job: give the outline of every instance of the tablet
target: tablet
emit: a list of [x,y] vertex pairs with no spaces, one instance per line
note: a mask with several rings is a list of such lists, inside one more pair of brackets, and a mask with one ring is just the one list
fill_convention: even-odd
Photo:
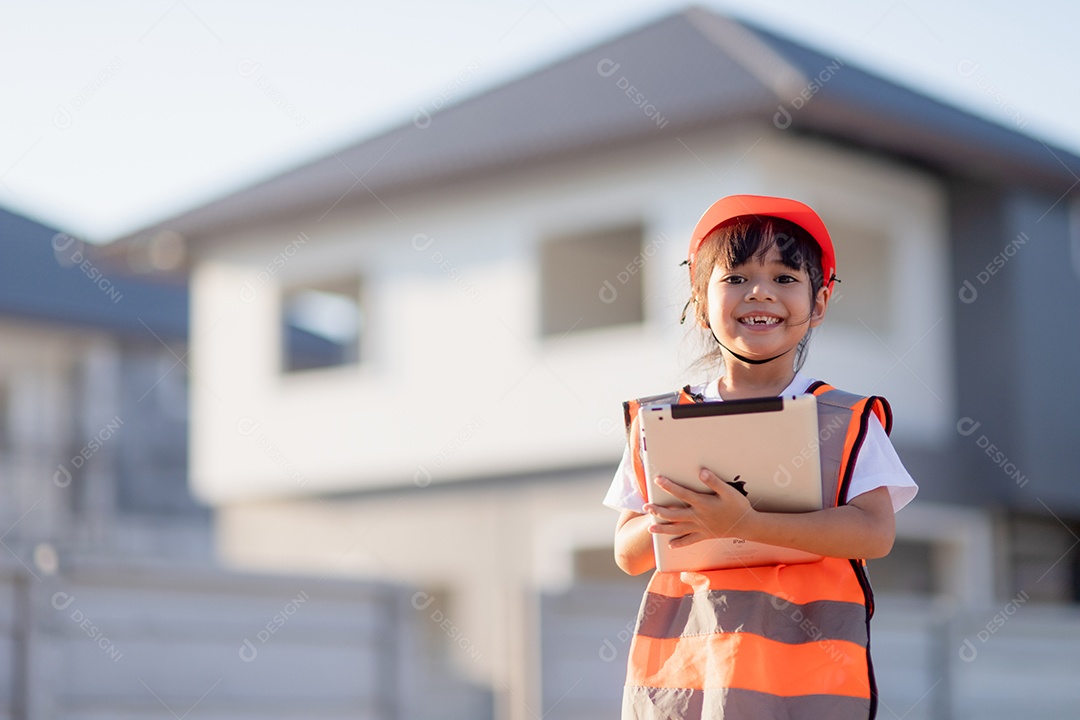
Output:
[[[642,406],[639,415],[644,436],[643,452],[649,502],[664,506],[683,506],[681,502],[655,485],[656,476],[663,476],[694,490],[709,491],[698,477],[701,468],[708,468],[745,494],[755,509],[770,512],[804,512],[823,508],[816,401],[813,395],[701,403]],[[668,535],[653,535],[657,569],[663,572],[691,571],[820,561],[821,555],[730,537],[702,541],[686,547],[670,548]]]

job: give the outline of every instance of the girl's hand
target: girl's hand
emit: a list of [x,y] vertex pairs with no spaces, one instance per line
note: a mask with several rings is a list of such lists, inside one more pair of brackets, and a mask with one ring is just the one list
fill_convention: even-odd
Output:
[[649,503],[643,508],[658,521],[647,528],[650,533],[675,536],[668,542],[671,548],[690,545],[703,540],[726,537],[740,537],[739,524],[755,512],[745,496],[708,469],[702,469],[698,477],[712,492],[699,492],[684,487],[665,477],[658,477],[657,485],[677,499],[685,503],[688,507],[665,507]]

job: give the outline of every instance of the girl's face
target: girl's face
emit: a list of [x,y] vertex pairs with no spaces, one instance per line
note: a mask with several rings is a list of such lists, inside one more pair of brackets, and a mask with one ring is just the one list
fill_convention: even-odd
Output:
[[707,314],[709,327],[719,342],[731,350],[750,359],[768,359],[786,352],[796,346],[810,328],[818,326],[824,318],[828,302],[828,291],[824,287],[813,298],[809,275],[804,269],[794,270],[783,263],[778,249],[774,244],[761,262],[755,256],[737,267],[725,267],[721,262],[715,265],[709,281],[707,293]]

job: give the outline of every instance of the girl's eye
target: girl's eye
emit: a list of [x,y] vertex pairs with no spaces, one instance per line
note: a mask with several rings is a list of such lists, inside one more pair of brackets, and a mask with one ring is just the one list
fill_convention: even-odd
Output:
[[798,282],[797,278],[793,276],[784,274],[786,275],[781,275],[777,278],[777,282],[783,284],[788,284]]
[[720,282],[727,284],[739,284],[745,281],[744,277],[737,275],[729,275],[722,278]]

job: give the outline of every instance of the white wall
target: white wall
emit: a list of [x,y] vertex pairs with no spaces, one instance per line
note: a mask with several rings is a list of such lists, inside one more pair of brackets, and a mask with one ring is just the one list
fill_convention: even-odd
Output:
[[[611,473],[596,472],[545,482],[527,479],[486,485],[475,483],[454,492],[434,486],[409,493],[391,493],[374,496],[223,504],[216,515],[218,542],[224,564],[255,571],[300,573],[322,577],[377,577],[399,585],[416,587],[425,594],[416,601],[416,610],[437,643],[446,643],[448,660],[456,673],[482,686],[495,688],[500,704],[532,703],[535,684],[527,675],[535,670],[538,650],[530,634],[535,622],[535,591],[562,592],[573,579],[574,551],[580,547],[610,547],[618,514],[600,504]],[[518,707],[501,712],[498,717],[529,717]]]
[[[774,131],[746,128],[693,134],[636,148],[528,168],[421,193],[372,197],[359,187],[329,211],[216,239],[202,246],[193,278],[192,478],[197,494],[210,501],[427,482],[615,462],[622,447],[621,400],[664,391],[693,379],[684,370],[695,357],[676,321],[688,292],[682,262],[688,233],[703,210],[718,197],[735,192],[789,194],[813,204],[826,219],[852,227],[880,227],[891,243],[888,261],[893,277],[888,331],[876,337],[860,325],[827,326],[815,341],[808,370],[847,389],[888,395],[900,418],[896,434],[910,441],[930,442],[953,422],[945,259],[944,199],[938,185],[913,170]],[[547,339],[539,337],[535,243],[553,234],[619,225],[639,220],[645,228],[647,323]],[[278,307],[281,284],[326,279],[358,270],[366,280],[367,325],[361,365],[283,376],[278,371]],[[844,274],[843,244],[838,241],[840,275]]]

